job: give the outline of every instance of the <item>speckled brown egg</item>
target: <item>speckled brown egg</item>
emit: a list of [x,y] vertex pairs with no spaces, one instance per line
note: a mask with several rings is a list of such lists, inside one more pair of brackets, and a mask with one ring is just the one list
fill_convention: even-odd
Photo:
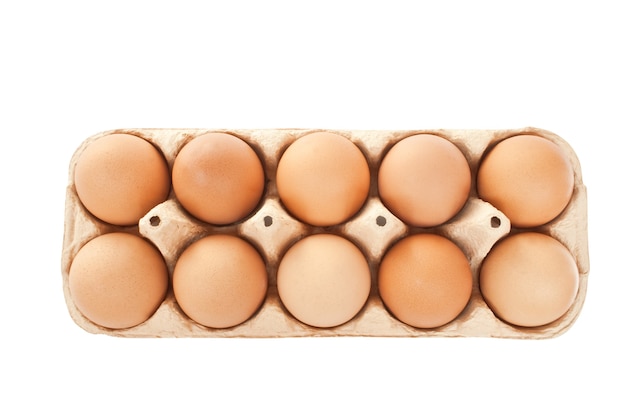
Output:
[[177,262],[173,274],[173,288],[175,297],[181,309],[193,320],[205,326],[213,328],[226,328],[238,325],[249,319],[259,308],[264,300],[268,285],[267,271],[263,259],[253,246],[239,237],[219,234],[207,236],[193,243],[184,250]]
[[518,326],[533,327],[544,325],[552,322],[564,315],[571,306],[578,291],[579,275],[575,261],[566,247],[554,238],[540,233],[526,232],[507,237],[496,245],[484,260],[480,274],[480,287],[483,297],[494,313],[504,321]]
[[317,226],[328,226],[342,223],[354,215],[363,205],[368,195],[370,183],[369,169],[366,158],[357,146],[347,138],[331,132],[317,132],[303,136],[290,145],[279,160],[276,180],[279,197],[289,212],[302,221]]
[[526,228],[542,225],[554,219],[565,209],[572,196],[574,185],[573,169],[567,156],[559,146],[544,138],[533,135],[519,135],[501,141],[483,158],[477,176],[477,188],[479,196],[492,204],[506,215],[515,227]]
[[195,137],[183,147],[175,158],[172,174],[172,179],[175,195],[183,207],[196,218],[211,224],[222,225],[237,222],[250,214],[259,203],[265,187],[265,179],[263,165],[254,150],[243,140],[230,134],[214,132]]
[[87,210],[103,221],[117,225],[134,225],[153,207],[167,199],[170,188],[170,179],[169,168],[163,156],[155,146],[140,137],[128,134],[111,134],[99,138],[89,144],[79,156],[75,166],[74,179],[77,195]]
[[418,234],[401,239],[386,253],[380,265],[378,281],[380,295],[386,307],[399,320],[414,327],[421,328],[435,328],[446,324],[455,319],[463,310],[469,301],[472,288],[472,276],[469,263],[463,252],[451,241],[441,236],[432,234]]
[[123,329],[141,324],[153,315],[165,297],[169,281],[167,267],[159,251],[147,241],[137,236],[127,233],[109,233],[97,237],[88,242],[79,250],[70,267],[68,280],[70,293],[75,305],[84,316],[95,324],[112,329]]
[[432,227],[446,222],[462,209],[469,195],[471,180],[470,168],[463,154],[452,142],[439,136],[428,134],[418,134],[403,139],[395,144],[384,157],[381,163],[378,176],[378,189],[382,201],[392,213],[409,225],[421,227]]

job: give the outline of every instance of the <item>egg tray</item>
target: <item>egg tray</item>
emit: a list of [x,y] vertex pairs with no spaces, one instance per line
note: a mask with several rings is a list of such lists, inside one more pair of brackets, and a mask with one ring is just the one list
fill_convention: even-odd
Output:
[[[586,293],[589,268],[587,237],[587,214],[586,189],[582,181],[580,164],[573,150],[561,137],[536,127],[508,130],[401,130],[255,129],[120,129],[101,133],[84,140],[71,159],[66,194],[65,223],[62,257],[63,290],[70,315],[79,326],[88,332],[124,337],[285,337],[340,336],[416,337],[486,337],[536,339],[555,337],[570,328],[580,313]],[[129,329],[113,330],[93,324],[76,308],[69,290],[68,280],[70,265],[81,247],[96,236],[119,231],[142,236],[158,247],[166,262],[170,277],[179,256],[188,245],[202,237],[213,234],[230,234],[244,238],[256,247],[266,262],[268,273],[268,292],[260,309],[246,322],[228,329],[210,329],[189,319],[177,304],[170,284],[166,298],[152,317],[143,323]],[[520,134],[535,134],[556,143],[569,158],[574,171],[574,191],[568,206],[557,218],[545,225],[523,231],[537,231],[554,237],[566,247],[574,257],[579,273],[579,288],[574,302],[564,316],[547,325],[531,328],[513,326],[496,317],[482,297],[478,283],[481,263],[495,243],[515,230],[505,215],[489,203],[478,198],[476,190],[476,175],[482,156],[499,141]],[[243,139],[256,151],[264,165],[266,184],[262,200],[252,214],[235,224],[215,227],[194,218],[181,207],[171,189],[167,200],[151,209],[135,226],[115,226],[99,220],[87,211],[78,198],[74,184],[74,170],[79,156],[92,141],[111,133],[127,133],[141,137],[159,148],[171,169],[177,154],[188,141],[207,132],[225,132]],[[462,313],[452,322],[434,329],[414,328],[399,321],[387,311],[378,293],[377,273],[380,262],[387,249],[401,237],[420,232],[440,234],[456,243],[469,260],[473,279],[472,297]],[[279,159],[288,146],[301,136],[317,131],[329,131],[346,137],[358,146],[367,159],[371,177],[370,191],[366,203],[355,216],[340,225],[328,227],[316,227],[300,222],[288,213],[279,200],[276,184],[276,170]],[[370,294],[365,305],[355,317],[343,325],[331,328],[314,328],[295,319],[282,304],[277,291],[276,278],[278,265],[283,255],[292,244],[303,237],[320,232],[337,234],[350,240],[360,248],[368,260],[372,279]],[[377,194],[377,176],[379,164],[386,152],[401,139],[418,133],[431,133],[448,139],[462,151],[469,163],[472,175],[470,195],[463,209],[444,225],[425,229],[406,225],[383,205]]]

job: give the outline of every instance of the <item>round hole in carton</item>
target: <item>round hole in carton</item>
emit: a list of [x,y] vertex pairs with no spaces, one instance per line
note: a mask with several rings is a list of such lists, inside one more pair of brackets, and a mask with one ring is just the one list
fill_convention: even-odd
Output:
[[501,224],[501,219],[496,216],[492,216],[490,222],[492,228],[499,228]]

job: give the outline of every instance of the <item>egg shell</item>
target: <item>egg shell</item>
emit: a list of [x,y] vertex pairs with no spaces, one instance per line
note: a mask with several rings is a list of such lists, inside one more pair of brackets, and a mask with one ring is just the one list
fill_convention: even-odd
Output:
[[463,310],[469,301],[472,289],[472,275],[470,265],[463,252],[451,241],[439,235],[425,233],[412,235],[402,239],[391,247],[381,262],[378,283],[380,296],[391,313],[404,323],[420,328],[433,328],[445,325],[455,319]]
[[563,211],[571,199],[574,188],[574,173],[565,151],[555,144],[537,135],[517,135],[501,141],[488,151],[481,162],[477,176],[477,185],[478,195],[502,211],[516,227],[527,228],[539,226],[553,220]]
[[462,209],[469,195],[471,182],[470,168],[463,154],[453,143],[442,137],[429,134],[421,134],[408,137],[395,144],[382,159],[378,175],[378,189],[382,201],[396,216],[411,226],[426,227],[433,227],[448,221]]
[[84,149],[77,158],[74,174],[74,185],[76,192],[85,208],[100,220],[118,225],[135,225],[151,208],[167,199],[170,188],[170,173],[165,160],[157,148],[139,136],[122,133],[114,133],[99,138]]
[[362,206],[367,198],[370,186],[370,176],[367,161],[357,146],[347,138],[331,132],[315,132],[301,137],[287,148],[279,160],[276,176],[277,189],[280,200],[297,219],[316,226],[330,226],[342,223],[355,214]]
[[132,234],[116,232],[98,236],[88,242],[82,247],[73,260],[68,275],[68,287],[76,307],[83,315],[96,324],[113,329],[122,329],[136,326],[146,321],[159,307],[167,292],[169,280],[166,265],[158,250],[146,240]]
[[524,232],[506,237],[495,246],[482,264],[480,275],[480,291],[490,307],[498,317],[514,325],[532,327],[547,325],[565,314],[575,300],[579,285],[578,271],[574,259],[565,247],[557,240],[542,233]]
[[226,328],[238,325],[249,319],[263,302],[267,289],[267,273],[264,261],[253,246],[244,240],[231,235],[217,234],[207,236],[193,243],[185,249],[178,260],[173,273],[173,286],[174,296],[182,310],[194,321],[211,328]]
[[370,294],[371,278],[367,260],[358,248],[347,239],[331,234],[316,234],[300,240],[290,247],[279,263],[277,274],[277,290],[282,303],[299,320],[312,326],[324,328],[338,326],[349,321],[361,310]]
[[244,141],[232,135],[218,132],[198,136],[189,141],[178,153],[173,165],[172,176],[173,189],[177,199],[190,214],[205,222],[221,225],[237,222],[251,213],[258,204],[263,192],[265,183],[263,166],[253,149]]
[[[434,337],[489,337],[535,339],[555,337],[571,327],[580,313],[586,293],[589,268],[587,236],[586,192],[579,163],[574,151],[560,136],[542,129],[528,127],[516,129],[489,130],[351,130],[315,129],[122,129],[99,133],[85,140],[78,148],[69,166],[62,259],[63,288],[70,315],[79,326],[87,331],[121,337],[280,337],[335,336]],[[68,270],[79,249],[92,238],[109,232],[124,232],[143,236],[152,242],[162,254],[171,275],[183,250],[195,241],[209,235],[224,234],[243,238],[254,245],[266,263],[268,275],[267,295],[262,305],[250,319],[237,326],[224,329],[212,329],[190,320],[177,303],[171,289],[155,313],[143,323],[128,329],[114,330],[101,327],[88,320],[77,309],[68,286]],[[579,276],[578,292],[570,309],[562,316],[548,325],[535,328],[523,328],[509,324],[497,317],[482,297],[478,281],[480,266],[494,244],[509,234],[519,232],[502,212],[478,196],[475,182],[479,165],[486,152],[506,138],[526,134],[539,136],[558,146],[571,164],[574,176],[573,192],[567,207],[552,221],[526,231],[543,233],[556,239],[564,245],[574,258]],[[110,133],[125,133],[139,136],[158,147],[171,169],[179,150],[197,136],[216,132],[234,135],[251,146],[262,162],[266,181],[264,193],[254,211],[239,222],[220,226],[206,223],[190,215],[181,205],[174,193],[170,193],[166,201],[155,206],[139,220],[138,225],[118,226],[97,220],[80,204],[74,185],[74,174],[77,158],[89,144]],[[447,324],[433,329],[416,328],[399,321],[384,306],[378,292],[378,270],[382,258],[393,243],[407,235],[433,233],[450,239],[461,249],[468,259],[472,273],[472,293],[468,303],[459,316]],[[319,233],[329,233],[348,239],[358,246],[367,260],[372,278],[371,293],[360,312],[352,320],[331,328],[319,328],[305,324],[291,315],[279,298],[277,288],[277,270],[281,259],[289,247],[302,238]],[[366,158],[370,173],[369,195],[356,214],[342,223],[330,226],[314,226],[298,219],[286,209],[277,192],[276,173],[280,158],[289,146],[303,136],[322,131],[337,134],[353,142]],[[432,134],[446,138],[460,150],[469,164],[472,180],[469,196],[461,211],[445,223],[426,229],[404,223],[380,202],[377,179],[380,162],[385,154],[402,139],[418,134]]]

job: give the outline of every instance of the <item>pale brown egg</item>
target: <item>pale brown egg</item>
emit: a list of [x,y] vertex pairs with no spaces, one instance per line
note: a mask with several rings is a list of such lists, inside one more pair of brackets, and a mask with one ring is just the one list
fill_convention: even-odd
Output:
[[579,276],[575,261],[567,248],[554,238],[540,233],[528,232],[513,235],[504,239],[495,246],[484,260],[480,274],[480,289],[485,300],[493,312],[501,319],[513,325],[532,327],[540,326],[551,323],[565,314],[571,306],[578,292]]
[[370,183],[369,169],[366,158],[355,144],[345,137],[329,132],[317,132],[303,136],[290,145],[280,159],[277,169],[277,186],[279,197],[289,212],[302,221],[317,226],[327,226],[342,223],[354,215],[363,205],[368,195]]
[[451,241],[441,236],[432,234],[417,234],[404,238],[395,244],[385,255],[380,266],[378,279],[379,293],[386,307],[397,319],[411,326],[419,328],[435,328],[446,324],[455,319],[463,310],[469,301],[472,289],[472,276],[469,263],[463,252]]
[[307,236],[289,248],[279,265],[277,275],[277,285],[280,298],[286,308],[296,318],[307,325],[323,328],[338,326],[352,319],[363,307],[369,296],[371,284],[371,277],[368,263],[361,251],[352,243],[346,239],[335,235],[325,234]]
[[241,238],[228,235],[210,235],[195,242],[185,249],[176,263],[173,275],[173,288],[175,297],[181,309],[193,320],[205,326],[213,328],[226,328],[238,325],[246,321],[257,311],[264,301],[268,285],[267,271],[263,259],[253,246]]
[[234,223],[249,215],[259,203],[265,187],[265,179],[263,165],[254,150],[242,139],[226,133],[207,133],[193,139],[182,148],[175,159],[172,175],[173,188],[178,200],[185,209],[195,217],[208,223],[219,225]]
[[378,190],[382,201],[393,214],[409,225],[421,227],[432,227],[446,222],[462,209],[469,195],[471,180],[470,168],[462,152],[449,140],[430,134],[418,134],[401,140],[394,145],[384,157],[381,163],[378,176]]
[[167,199],[170,188],[170,176],[168,166],[164,158],[157,148],[146,140],[130,134],[111,134],[100,138],[89,144],[79,156],[75,165],[74,180],[76,191],[80,200],[88,211],[101,220],[116,225],[128,225],[137,224],[142,216],[155,206]]
[[538,226],[551,221],[563,211],[572,197],[574,182],[573,168],[566,154],[554,143],[544,138],[533,135],[519,135],[501,141],[485,156],[478,171],[477,186],[479,197],[492,204],[509,218],[513,226],[523,228]]
[[123,329],[141,324],[153,315],[162,302],[166,294],[169,281],[167,267],[159,251],[147,241],[137,236],[126,233],[110,233],[96,237],[84,245],[77,253],[70,267],[68,280],[71,297],[78,310],[88,319],[98,325],[113,329]]

